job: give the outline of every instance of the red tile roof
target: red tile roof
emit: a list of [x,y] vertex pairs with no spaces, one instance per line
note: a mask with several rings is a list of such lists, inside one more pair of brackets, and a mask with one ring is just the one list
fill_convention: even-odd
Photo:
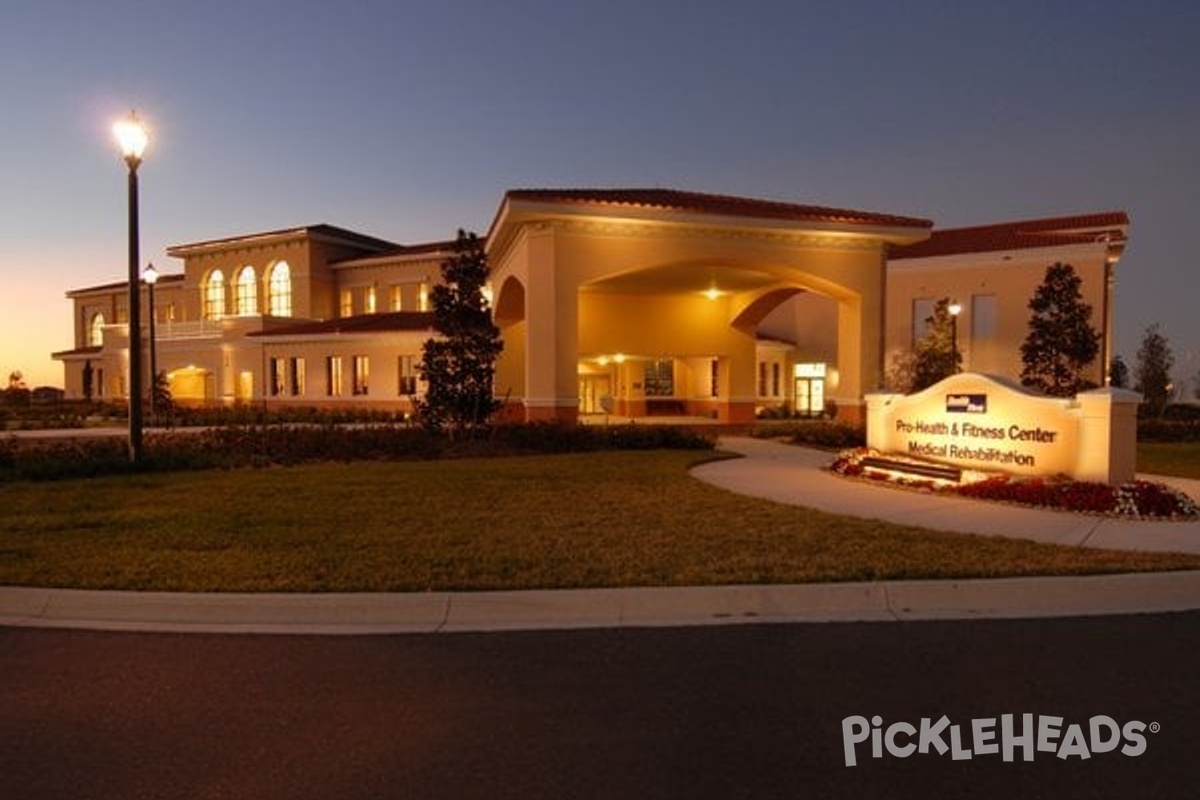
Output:
[[929,239],[911,245],[895,247],[889,256],[893,260],[971,253],[987,252],[1103,242],[1124,243],[1128,235],[1129,218],[1125,212],[1116,211],[1092,214],[1057,217],[934,231]]
[[402,311],[388,313],[366,314],[329,320],[304,322],[247,334],[254,337],[301,336],[328,334],[372,333],[431,330],[433,325],[433,312],[420,312]]
[[930,220],[854,210],[788,203],[732,196],[663,189],[522,189],[507,191],[506,198],[514,201],[668,209],[710,214],[802,221],[818,221],[851,224],[930,228],[934,225]]

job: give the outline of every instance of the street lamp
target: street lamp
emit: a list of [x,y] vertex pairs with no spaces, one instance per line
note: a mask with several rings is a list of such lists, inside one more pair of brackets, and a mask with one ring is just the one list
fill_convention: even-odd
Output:
[[131,112],[130,117],[114,124],[113,129],[119,144],[123,158],[128,168],[128,280],[129,364],[129,431],[128,446],[130,460],[135,463],[140,462],[142,457],[142,393],[139,262],[138,191],[137,171],[148,141],[146,129],[138,119],[135,112]]
[[147,286],[149,326],[150,383],[149,401],[151,421],[156,421],[156,406],[157,382],[156,334],[155,293],[155,285],[159,277],[158,272],[152,263],[148,263],[146,267],[142,272],[142,278]]
[[959,372],[958,334],[957,335],[958,323],[958,318],[962,310],[962,305],[955,301],[948,306],[948,311],[952,319],[952,361],[953,373]]

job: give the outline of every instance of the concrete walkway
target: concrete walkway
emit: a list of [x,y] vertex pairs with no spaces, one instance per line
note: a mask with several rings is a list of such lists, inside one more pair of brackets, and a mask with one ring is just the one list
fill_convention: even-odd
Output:
[[[823,469],[834,459],[828,452],[746,437],[722,437],[720,448],[741,454],[743,458],[711,462],[691,471],[694,477],[730,491],[849,516],[890,521],[947,531],[1030,539],[1045,543],[1113,549],[1200,554],[1200,522],[1143,521],[1046,510],[877,486],[867,482],[845,479]],[[1194,499],[1200,499],[1200,481],[1156,476],[1140,476],[1180,489]]]
[[[801,585],[607,589],[506,592],[384,594],[188,594],[145,592],[107,592],[0,587],[0,625],[136,631],[302,634],[380,634],[809,622],[885,621],[1049,617],[1126,613],[1157,613],[1200,609],[1200,571],[1151,574],[958,581],[905,581]],[[729,490],[843,514],[980,534],[1014,536],[1059,544],[1200,553],[1200,523],[1136,522],[1028,509],[889,489],[839,478],[822,470],[832,457],[828,453],[747,438],[727,438],[721,446],[745,457],[705,464],[692,472],[697,478]],[[1200,495],[1200,481],[1171,481],[1195,497]]]

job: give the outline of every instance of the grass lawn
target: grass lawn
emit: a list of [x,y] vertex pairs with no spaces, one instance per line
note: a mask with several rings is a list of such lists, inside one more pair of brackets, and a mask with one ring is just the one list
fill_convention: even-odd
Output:
[[1169,475],[1193,479],[1200,479],[1200,442],[1163,443],[1157,442],[1140,442],[1137,451],[1137,468],[1139,472],[1160,475]]
[[950,534],[842,517],[734,495],[695,481],[686,470],[702,456],[694,452],[654,451],[405,463],[369,462],[266,469],[163,474],[51,483],[19,483],[0,486],[0,584],[175,591],[417,591],[982,577],[1200,568],[1200,557],[1093,551],[996,538]]

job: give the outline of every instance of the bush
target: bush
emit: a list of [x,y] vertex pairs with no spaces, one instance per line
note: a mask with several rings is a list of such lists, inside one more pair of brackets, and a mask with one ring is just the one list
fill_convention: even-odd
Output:
[[821,420],[808,420],[795,422],[762,424],[755,427],[751,435],[758,438],[785,439],[792,444],[805,445],[835,450],[864,446],[866,429],[841,423]]
[[1138,420],[1137,437],[1139,441],[1152,442],[1189,442],[1200,441],[1200,419],[1170,418],[1165,416],[1161,418],[1143,418]]
[[136,467],[129,462],[125,438],[116,437],[27,442],[11,437],[0,443],[0,481],[65,479],[130,473],[136,469],[153,472],[294,465],[321,461],[412,460],[608,450],[673,449],[713,449],[715,440],[682,427],[639,425],[601,427],[561,424],[538,423],[495,427],[486,438],[455,440],[424,428],[392,425],[255,425],[214,427],[205,430],[152,432],[145,435],[144,460]]

